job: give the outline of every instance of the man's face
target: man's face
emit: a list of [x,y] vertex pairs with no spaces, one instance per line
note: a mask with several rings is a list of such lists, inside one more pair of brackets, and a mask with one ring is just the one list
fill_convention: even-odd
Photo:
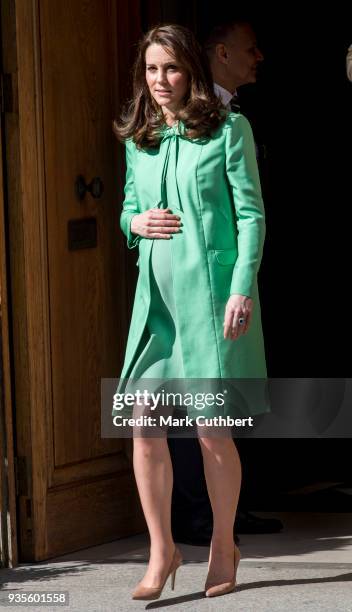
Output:
[[249,24],[236,25],[224,43],[227,56],[227,67],[229,75],[233,80],[237,87],[247,84],[256,82],[258,64],[264,60],[263,56],[261,52],[258,48],[255,34],[252,28]]

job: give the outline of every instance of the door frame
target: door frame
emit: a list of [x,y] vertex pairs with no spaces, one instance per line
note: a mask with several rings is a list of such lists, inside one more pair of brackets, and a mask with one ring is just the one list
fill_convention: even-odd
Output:
[[3,58],[1,53],[0,64],[1,78],[0,123],[0,567],[15,567],[18,563],[16,512],[16,496],[14,450],[13,419],[11,358],[10,342],[9,308],[8,265],[8,246],[5,171],[4,173],[6,149],[4,139],[5,128],[4,123],[4,116],[7,111],[4,92]]

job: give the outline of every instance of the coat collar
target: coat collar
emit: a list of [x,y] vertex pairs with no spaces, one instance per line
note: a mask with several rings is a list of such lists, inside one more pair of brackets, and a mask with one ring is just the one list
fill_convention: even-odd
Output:
[[208,141],[210,137],[189,138],[186,134],[186,129],[184,123],[181,121],[177,121],[173,126],[169,126],[165,124],[160,130],[161,136],[160,144],[169,138],[180,137],[180,138],[196,144],[204,144],[204,142]]

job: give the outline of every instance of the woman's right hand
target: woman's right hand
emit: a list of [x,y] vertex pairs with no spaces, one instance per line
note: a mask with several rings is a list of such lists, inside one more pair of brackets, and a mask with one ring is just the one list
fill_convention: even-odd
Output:
[[141,213],[133,216],[131,222],[130,228],[132,233],[150,239],[158,238],[163,239],[170,239],[172,233],[178,233],[180,230],[181,222],[179,216],[172,214],[169,208],[165,209],[153,208]]

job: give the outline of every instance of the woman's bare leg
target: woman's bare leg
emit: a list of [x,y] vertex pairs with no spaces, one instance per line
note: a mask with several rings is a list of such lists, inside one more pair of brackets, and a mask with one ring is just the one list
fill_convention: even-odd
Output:
[[228,437],[199,437],[203,457],[206,482],[213,513],[213,531],[209,562],[208,580],[213,583],[230,581],[233,577],[234,569],[234,542],[233,527],[240,493],[242,474],[241,464],[238,452],[230,434]]
[[134,437],[133,461],[134,471],[142,507],[149,531],[151,544],[150,549],[150,559],[147,571],[142,581],[144,586],[159,586],[165,577],[172,560],[175,546],[171,530],[171,501],[173,482],[173,476],[172,465],[166,437],[154,438]]

